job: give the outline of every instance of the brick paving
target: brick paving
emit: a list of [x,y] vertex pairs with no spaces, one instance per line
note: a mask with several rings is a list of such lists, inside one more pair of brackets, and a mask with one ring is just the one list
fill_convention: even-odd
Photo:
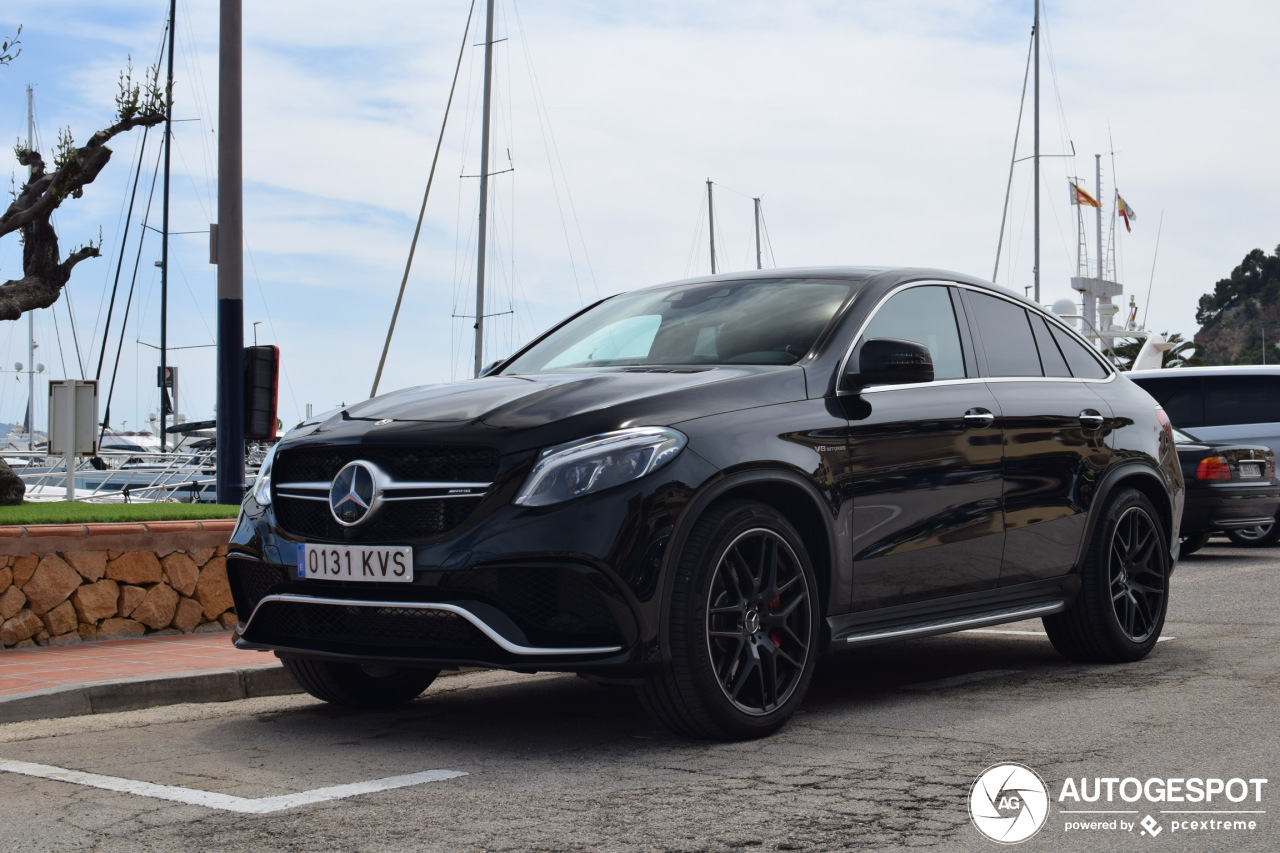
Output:
[[0,650],[0,698],[9,698],[52,688],[137,678],[167,676],[247,667],[277,662],[274,656],[237,650],[232,645],[229,630],[198,634],[97,641],[64,646]]

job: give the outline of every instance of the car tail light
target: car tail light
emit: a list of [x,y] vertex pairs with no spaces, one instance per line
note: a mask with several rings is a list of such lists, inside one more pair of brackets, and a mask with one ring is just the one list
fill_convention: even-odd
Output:
[[1230,466],[1225,458],[1221,456],[1203,458],[1197,466],[1196,478],[1202,480],[1231,480]]
[[1156,417],[1159,424],[1164,431],[1167,437],[1172,441],[1174,440],[1172,423],[1162,407],[1158,405],[1156,407]]

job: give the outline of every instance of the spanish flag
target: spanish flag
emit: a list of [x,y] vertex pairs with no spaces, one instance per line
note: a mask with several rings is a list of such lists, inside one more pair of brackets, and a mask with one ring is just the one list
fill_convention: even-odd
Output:
[[1072,181],[1068,180],[1071,188],[1071,205],[1082,205],[1100,208],[1101,206],[1099,202]]
[[1124,200],[1117,191],[1116,196],[1116,206],[1118,214],[1124,219],[1127,232],[1131,232],[1131,221],[1136,219],[1136,213]]

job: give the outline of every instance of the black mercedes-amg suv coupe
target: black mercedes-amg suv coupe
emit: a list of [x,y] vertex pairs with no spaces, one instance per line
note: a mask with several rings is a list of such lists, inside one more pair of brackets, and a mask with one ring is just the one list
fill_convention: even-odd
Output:
[[925,269],[820,268],[721,274],[617,295],[589,306],[475,380],[403,389],[300,424],[278,443],[242,507],[228,561],[241,649],[273,650],[308,693],[334,703],[378,706],[414,699],[444,669],[471,666],[566,672],[635,685],[639,701],[664,725],[688,736],[735,739],[766,735],[784,724],[804,700],[819,655],[873,643],[1040,617],[1055,648],[1072,660],[1135,662],[1154,648],[1165,617],[1183,499],[1183,482],[1168,421],[1154,401],[1058,319],[1004,288],[957,274]]

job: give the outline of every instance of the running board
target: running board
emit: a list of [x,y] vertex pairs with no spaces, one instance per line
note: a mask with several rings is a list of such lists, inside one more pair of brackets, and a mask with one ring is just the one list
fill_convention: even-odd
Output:
[[949,617],[928,621],[860,631],[841,637],[835,638],[835,642],[850,644],[870,643],[947,633],[974,628],[1017,621],[1059,613],[1065,609],[1066,603],[1063,599],[1029,606],[1012,607],[957,617]]

